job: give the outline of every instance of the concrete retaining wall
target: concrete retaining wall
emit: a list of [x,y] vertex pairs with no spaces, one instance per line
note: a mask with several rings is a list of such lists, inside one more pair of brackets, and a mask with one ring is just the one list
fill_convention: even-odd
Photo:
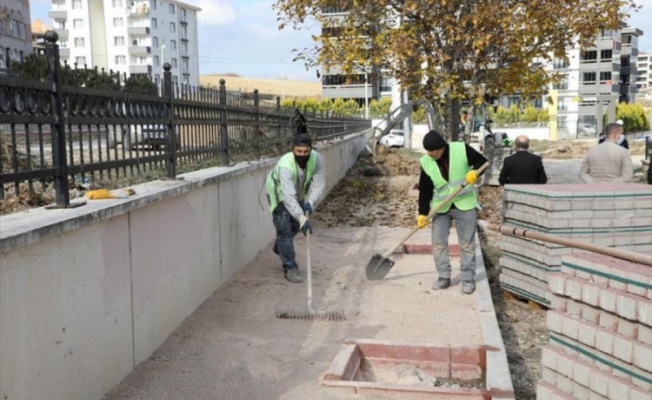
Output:
[[[274,233],[263,186],[266,175],[275,163],[276,159],[203,170],[183,175],[181,180],[152,182],[135,186],[136,195],[127,199],[93,201],[79,208],[56,210],[36,209],[0,218],[0,399],[15,400],[60,399],[99,399],[152,353],[182,321],[227,280],[270,244]],[[365,145],[364,135],[356,135],[318,148],[326,164],[328,190],[332,189],[353,164]]]

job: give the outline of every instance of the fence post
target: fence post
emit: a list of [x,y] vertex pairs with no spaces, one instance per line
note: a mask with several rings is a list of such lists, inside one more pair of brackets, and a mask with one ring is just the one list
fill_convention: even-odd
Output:
[[58,34],[54,31],[50,30],[43,34],[46,42],[45,49],[48,66],[48,77],[52,87],[51,98],[51,104],[53,115],[56,121],[51,127],[51,132],[53,136],[52,147],[53,167],[57,172],[54,178],[56,204],[55,208],[66,208],[70,206],[69,186],[68,175],[68,163],[66,151],[65,128],[65,118],[63,107],[60,78],[60,68],[59,47],[56,42],[58,41]]
[[256,158],[260,159],[261,155],[260,150],[260,141],[262,138],[260,126],[260,115],[259,90],[254,88],[254,119],[255,123],[254,128],[254,147]]
[[220,79],[219,99],[219,103],[221,106],[220,136],[222,144],[224,157],[224,164],[229,166],[229,153],[230,153],[228,132],[227,117],[227,97],[225,83],[225,79]]
[[167,142],[167,161],[166,166],[168,179],[175,179],[176,175],[176,152],[177,140],[175,132],[174,112],[173,103],[173,96],[171,70],[171,63],[164,63],[163,67],[164,71],[163,76],[163,96],[166,100],[166,113],[165,113],[167,121],[166,122],[168,135]]

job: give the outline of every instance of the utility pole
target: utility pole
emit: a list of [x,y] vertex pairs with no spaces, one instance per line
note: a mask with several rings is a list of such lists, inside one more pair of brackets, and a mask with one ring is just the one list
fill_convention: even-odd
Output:
[[368,73],[366,65],[365,67],[364,73],[365,85],[365,119],[369,119],[368,95]]

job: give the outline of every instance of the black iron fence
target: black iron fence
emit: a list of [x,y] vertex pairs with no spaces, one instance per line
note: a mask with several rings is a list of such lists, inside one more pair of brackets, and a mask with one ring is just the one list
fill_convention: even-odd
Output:
[[[273,103],[262,104],[256,90],[252,100],[227,91],[225,81],[221,79],[219,90],[172,84],[170,64],[165,63],[160,95],[132,93],[122,90],[81,87],[63,83],[56,33],[45,34],[44,54],[47,61],[47,79],[37,79],[14,75],[11,70],[0,76],[0,199],[4,199],[9,190],[17,197],[21,191],[33,192],[36,185],[55,187],[56,207],[70,207],[70,187],[85,182],[99,182],[146,173],[151,170],[164,170],[167,178],[175,178],[179,166],[227,165],[235,161],[250,160],[287,151],[295,130],[296,110],[281,107],[279,98]],[[308,133],[315,141],[330,139],[371,128],[371,122],[364,119],[333,114],[303,111]]]

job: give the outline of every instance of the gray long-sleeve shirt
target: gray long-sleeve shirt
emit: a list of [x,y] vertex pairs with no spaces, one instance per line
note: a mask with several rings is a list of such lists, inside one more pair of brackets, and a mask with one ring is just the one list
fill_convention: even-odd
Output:
[[632,160],[628,150],[622,147],[612,140],[607,140],[604,142],[589,150],[581,165],[579,177],[585,183],[614,183],[631,182],[633,178],[633,169]]
[[305,170],[301,168],[297,168],[298,172],[298,181],[295,186],[295,183],[293,171],[285,168],[281,168],[280,173],[280,184],[283,195],[283,203],[290,214],[298,221],[304,213],[299,201],[309,201],[315,207],[317,203],[321,200],[325,190],[325,181],[323,161],[321,156],[318,152],[314,151],[310,154],[316,156],[316,164],[309,190],[306,199],[301,198],[302,194],[301,187],[303,187],[305,176]]

